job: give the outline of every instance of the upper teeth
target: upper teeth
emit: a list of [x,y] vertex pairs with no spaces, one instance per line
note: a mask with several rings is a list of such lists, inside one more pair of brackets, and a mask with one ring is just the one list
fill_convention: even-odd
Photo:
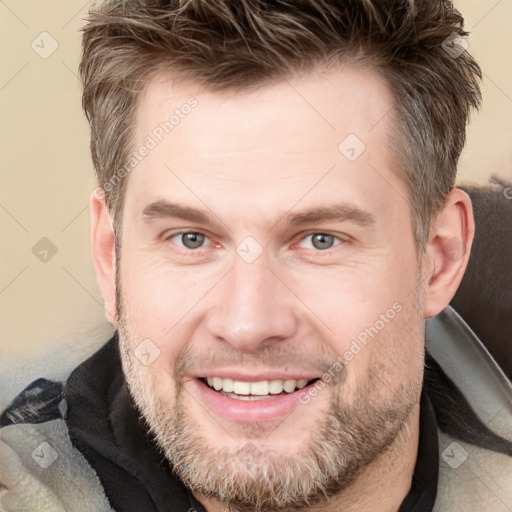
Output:
[[308,381],[307,379],[302,379],[296,380],[292,379],[288,380],[277,380],[253,382],[248,382],[233,380],[228,378],[224,379],[217,377],[207,377],[208,385],[218,391],[231,392],[242,395],[257,395],[278,394],[284,390],[289,393],[293,392],[296,388],[300,389],[306,386]]

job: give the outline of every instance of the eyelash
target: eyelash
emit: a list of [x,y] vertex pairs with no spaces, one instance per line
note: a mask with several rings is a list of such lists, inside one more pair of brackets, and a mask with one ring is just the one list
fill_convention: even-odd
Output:
[[[333,246],[327,249],[322,250],[318,249],[304,249],[310,251],[317,253],[321,253],[328,254],[336,247],[340,245],[344,244],[348,242],[348,240],[335,235],[333,235],[327,232],[319,231],[313,231],[307,233],[302,236],[298,242],[294,243],[295,246],[309,237],[316,235],[322,235],[331,236],[334,238],[335,242]],[[191,233],[196,234],[203,235],[205,239],[211,241],[208,235],[200,231],[189,230],[187,231],[180,231],[169,235],[165,237],[165,241],[171,241],[173,238],[182,236],[182,235]],[[207,248],[202,246],[196,249],[191,249],[184,247],[178,246],[181,250],[187,253],[200,253]]]

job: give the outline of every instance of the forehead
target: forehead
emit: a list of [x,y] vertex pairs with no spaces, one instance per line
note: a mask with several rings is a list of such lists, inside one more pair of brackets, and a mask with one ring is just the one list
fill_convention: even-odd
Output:
[[[194,83],[174,81],[163,75],[155,77],[146,87],[137,108],[134,146],[137,151],[145,145],[151,145],[129,176],[128,187],[139,196],[155,199],[176,189],[177,176],[185,176],[188,183],[204,194],[222,194],[231,201],[260,198],[268,205],[289,196],[290,201],[305,187],[310,187],[331,169],[335,170],[322,185],[328,188],[337,180],[336,187],[344,183],[355,201],[364,195],[386,188],[386,181],[392,180],[394,189],[402,188],[401,195],[406,193],[397,172],[388,146],[393,99],[387,83],[380,75],[351,66],[342,67],[285,79],[248,91],[211,91]],[[314,200],[315,194],[309,194],[308,199]],[[366,191],[359,185],[367,183]]]
[[[304,150],[338,145],[340,139],[344,134],[354,132],[369,143],[373,142],[372,131],[393,106],[393,99],[386,81],[377,73],[360,69],[354,66],[345,65],[329,70],[321,70],[300,76],[285,78],[252,90],[229,90],[211,91],[192,82],[174,81],[164,75],[159,75],[148,84],[143,93],[137,109],[137,137],[139,143],[161,123],[169,120],[174,111],[182,108],[190,97],[196,98],[198,108],[193,110],[195,115],[187,116],[187,122],[174,125],[172,136],[176,151],[192,142],[188,136],[192,132],[203,136],[194,138],[193,145],[205,151],[240,151],[273,146],[291,150]],[[375,136],[387,131],[385,121]],[[276,132],[275,127],[283,128]]]

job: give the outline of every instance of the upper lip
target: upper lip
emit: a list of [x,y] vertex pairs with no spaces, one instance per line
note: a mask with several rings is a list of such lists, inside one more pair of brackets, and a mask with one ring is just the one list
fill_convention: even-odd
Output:
[[320,377],[322,376],[317,373],[298,371],[293,373],[276,371],[263,371],[251,373],[241,371],[240,369],[215,369],[202,372],[198,372],[192,377],[197,378],[216,377],[224,379],[230,379],[245,382],[256,382],[278,380],[286,381],[287,380],[299,380],[304,379],[309,381]]

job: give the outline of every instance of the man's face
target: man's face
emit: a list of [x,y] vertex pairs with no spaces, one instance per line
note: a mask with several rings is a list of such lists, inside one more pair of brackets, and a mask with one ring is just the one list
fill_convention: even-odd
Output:
[[[129,174],[125,198],[118,289],[122,360],[131,391],[176,471],[197,495],[229,501],[236,510],[269,510],[322,501],[320,496],[338,493],[394,442],[420,398],[423,354],[422,282],[412,231],[409,196],[389,147],[391,95],[381,77],[347,67],[268,85],[250,92],[206,92],[194,85],[158,79],[149,84],[138,108],[134,149],[147,145],[149,135],[157,143]],[[179,120],[168,134],[156,129],[178,109]],[[196,98],[193,108],[182,108],[190,97]]]

